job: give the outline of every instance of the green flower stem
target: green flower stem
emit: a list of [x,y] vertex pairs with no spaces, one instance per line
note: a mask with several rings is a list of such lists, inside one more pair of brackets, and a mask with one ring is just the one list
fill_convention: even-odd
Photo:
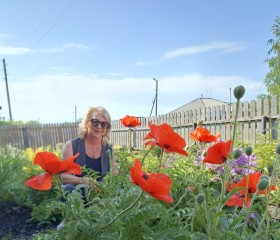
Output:
[[111,225],[122,215],[128,211],[136,205],[136,204],[140,199],[144,192],[145,191],[141,191],[141,192],[133,203],[118,214],[112,219],[109,223],[102,227],[102,229],[107,227]]
[[148,154],[152,149],[150,148],[145,154],[141,162],[141,165],[144,166],[144,161],[146,157]]
[[[272,171],[271,175],[271,179],[270,184],[268,188],[268,200],[267,198],[268,202],[270,197],[272,186],[276,179],[276,169],[278,165],[279,156],[280,155],[276,153],[276,158],[274,162]],[[276,215],[275,216],[276,218]]]
[[[257,232],[263,232],[263,230],[262,226],[265,222],[266,219],[266,221],[269,225],[268,210],[268,203],[266,200],[266,207],[265,212],[259,224],[258,223],[258,227],[256,231]],[[266,227],[269,228],[269,227],[270,226]],[[266,239],[268,239],[267,237]]]
[[131,146],[132,144],[131,143],[132,139],[131,134],[132,136],[131,132],[132,134],[132,130],[129,126],[128,133],[128,150],[130,154],[131,150]]
[[[270,224],[270,217],[268,213],[268,209],[270,197],[273,183],[274,183],[275,179],[275,175],[276,169],[278,164],[279,154],[276,153],[276,158],[274,162],[272,171],[271,175],[271,179],[269,187],[267,188],[266,199],[266,205],[265,214],[267,225],[265,235],[267,238],[268,239]],[[277,204],[277,208],[274,217],[274,219],[276,219],[278,212],[277,213],[278,206]],[[278,200],[277,203],[278,205]],[[278,199],[278,196],[277,197]]]
[[228,158],[225,164],[225,170],[223,176],[224,176],[222,180],[223,180],[221,184],[222,184],[221,189],[221,199],[223,199],[223,197],[226,192],[226,183],[229,182],[227,183],[231,182],[230,173],[230,165],[231,161],[229,159],[231,159],[231,156],[233,156],[233,147],[235,142],[235,138],[237,125],[237,119],[240,102],[240,99],[237,99],[236,111],[235,113],[234,126],[233,133],[232,142]]
[[173,207],[169,209],[169,211],[176,208],[183,199],[187,194],[187,192],[185,192],[180,198],[178,201]]
[[230,150],[230,153],[232,153],[234,144],[235,142],[235,138],[237,126],[237,119],[240,102],[240,99],[237,99],[236,110],[234,122],[234,126],[233,133],[232,142]]
[[65,201],[66,199],[66,197],[64,189],[62,186],[62,183],[60,179],[60,174],[57,174],[53,176],[54,180],[54,181],[58,187],[58,191],[60,192],[61,196]]
[[161,150],[161,152],[159,162],[159,167],[158,171],[162,168],[162,164],[163,154],[163,150]]
[[248,193],[249,179],[249,174],[250,160],[250,156],[248,156],[247,172],[246,181],[246,192],[243,204],[243,208],[246,204],[246,201]]
[[[247,224],[249,220],[250,214],[253,204],[254,201],[259,191],[258,192],[258,188],[255,193],[254,193],[249,206],[247,210],[246,217],[245,216],[245,221],[241,235],[241,239],[245,239],[243,238],[243,234],[245,233],[246,226],[247,228]],[[245,209],[247,208],[242,208]]]
[[277,219],[279,207],[277,206],[279,206],[280,196],[280,192],[278,189],[277,194],[276,203],[276,207],[274,217],[274,219]]
[[[230,163],[231,163],[228,159],[225,163],[225,168],[224,172],[221,177],[221,194],[220,199],[222,200],[227,191],[227,187],[226,184],[230,182],[231,182]],[[224,205],[225,204],[221,204],[219,209],[221,209]]]

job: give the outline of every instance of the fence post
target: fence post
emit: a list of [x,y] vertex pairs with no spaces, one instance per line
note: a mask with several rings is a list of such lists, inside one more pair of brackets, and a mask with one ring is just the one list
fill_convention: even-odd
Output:
[[30,147],[29,143],[29,139],[28,130],[27,126],[26,126],[22,128],[23,138],[24,143],[24,147],[26,148]]
[[277,140],[278,138],[278,134],[277,127],[278,123],[277,119],[272,119],[271,122],[272,128],[271,132],[272,131],[271,135],[273,140]]

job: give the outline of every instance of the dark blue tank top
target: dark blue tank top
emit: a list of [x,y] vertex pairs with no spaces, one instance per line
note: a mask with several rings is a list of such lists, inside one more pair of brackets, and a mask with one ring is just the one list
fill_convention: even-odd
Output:
[[101,174],[101,156],[98,158],[97,159],[91,158],[87,155],[86,156],[86,164],[87,168],[91,169],[97,172],[98,172],[99,179],[98,177],[97,182],[100,178]]

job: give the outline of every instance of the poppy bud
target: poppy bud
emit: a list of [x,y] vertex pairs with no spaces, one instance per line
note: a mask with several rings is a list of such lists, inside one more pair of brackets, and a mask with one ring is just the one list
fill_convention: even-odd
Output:
[[100,202],[96,205],[101,209],[104,209],[105,205],[104,203]]
[[251,155],[253,150],[251,146],[247,146],[249,147],[246,147],[245,152],[247,155],[248,156],[250,156]]
[[242,154],[242,153],[240,149],[236,149],[233,154],[234,159],[238,159]]
[[196,197],[196,203],[198,204],[202,204],[204,202],[205,198],[204,194],[198,194]]
[[269,185],[269,181],[267,179],[263,178],[261,180],[260,178],[259,184],[258,182],[257,189],[260,191],[265,190]]
[[238,99],[238,100],[244,96],[245,92],[245,90],[244,86],[240,85],[235,87],[233,92],[236,99]]
[[94,204],[99,204],[101,201],[99,197],[97,197],[93,199],[92,202]]
[[269,176],[265,175],[263,175],[260,177],[260,181],[262,179],[267,179],[269,181],[270,180]]
[[279,154],[280,154],[280,145],[279,143],[276,147],[276,153]]

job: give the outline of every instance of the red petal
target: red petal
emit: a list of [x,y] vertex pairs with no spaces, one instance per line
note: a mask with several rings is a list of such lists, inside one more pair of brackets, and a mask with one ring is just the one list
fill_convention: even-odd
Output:
[[233,140],[228,140],[227,142],[223,142],[223,146],[221,150],[222,156],[227,159],[229,155],[231,147],[232,141]]
[[48,173],[47,173],[39,175],[35,176],[34,176],[25,182],[25,185],[31,188],[39,190],[47,190],[51,189],[52,185],[52,175]]
[[[237,195],[233,195],[227,202],[226,205],[229,206],[238,206],[243,207],[244,201],[245,196],[243,195],[235,194]],[[248,193],[246,202],[246,206],[247,208],[250,204],[250,197]]]
[[71,174],[75,174],[80,175],[81,173],[81,166],[78,164],[74,163],[74,161],[79,155],[79,153],[77,153],[77,154],[63,161],[60,161],[59,173],[60,172],[65,172]]
[[57,169],[59,168],[60,162],[61,161],[54,153],[50,152],[39,152],[35,155],[34,164],[38,164],[43,170],[52,174],[57,173]]
[[[160,179],[152,177],[151,177],[147,180],[147,184],[149,187],[149,191],[146,191],[148,193],[155,198],[171,203],[173,202],[173,200],[171,196],[169,196],[170,190],[170,186]],[[145,191],[144,189],[143,190]]]

